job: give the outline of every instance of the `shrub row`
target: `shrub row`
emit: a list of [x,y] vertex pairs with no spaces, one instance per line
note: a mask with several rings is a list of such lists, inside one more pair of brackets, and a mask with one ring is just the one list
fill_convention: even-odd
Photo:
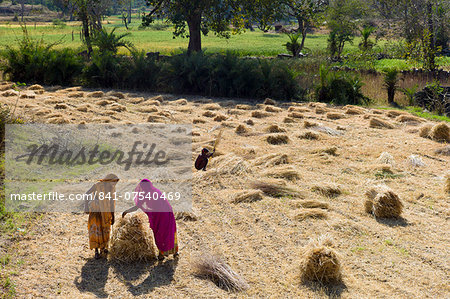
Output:
[[5,61],[2,67],[9,80],[18,82],[35,83],[50,85],[61,85],[80,84],[92,87],[99,87],[133,89],[179,93],[192,93],[211,96],[258,98],[269,97],[280,100],[294,100],[303,98],[304,91],[299,85],[296,73],[288,67],[287,62],[279,60],[251,59],[240,58],[231,53],[221,54],[206,54],[202,52],[188,54],[187,51],[164,60],[157,60],[146,56],[144,52],[135,52],[130,56],[116,55],[112,53],[95,51],[89,61],[70,49],[55,50],[39,41],[24,38],[16,48],[8,47],[3,54]]

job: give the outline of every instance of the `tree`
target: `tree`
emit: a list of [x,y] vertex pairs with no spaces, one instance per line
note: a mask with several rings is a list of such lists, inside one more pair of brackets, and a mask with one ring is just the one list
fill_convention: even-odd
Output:
[[390,68],[392,69],[384,69],[383,72],[384,76],[383,81],[383,85],[386,89],[388,94],[388,104],[392,106],[397,106],[394,100],[395,100],[395,95],[396,91],[399,87],[398,84],[399,80],[398,75],[398,70],[394,68]]
[[362,39],[362,40],[359,45],[360,50],[365,51],[372,49],[375,43],[369,38],[371,34],[375,31],[375,28],[371,26],[365,26],[360,30],[359,31],[361,35]]
[[329,0],[283,0],[286,15],[290,18],[295,18],[298,23],[298,27],[297,32],[302,34],[302,38],[299,51],[300,53],[303,49],[308,30],[322,19],[323,14],[329,4]]
[[276,0],[257,0],[253,1],[249,1],[244,4],[244,8],[247,15],[251,23],[256,23],[258,28],[264,32],[266,32],[270,30],[274,22],[278,20],[282,17],[282,13],[280,7],[282,1]]
[[[242,15],[242,6],[239,0],[200,0],[196,1],[184,0],[146,0],[146,4],[152,7],[151,11],[143,16],[143,25],[147,26],[152,22],[155,15],[160,16],[164,16],[174,24],[174,38],[178,36],[189,38],[188,51],[201,51],[201,34],[207,35],[210,30],[219,36],[229,38],[230,36],[230,30],[229,26],[232,22],[234,32],[238,32],[242,29],[245,22]],[[186,24],[189,32],[186,32]]]
[[327,15],[327,24],[330,30],[330,33],[328,41],[328,46],[331,56],[334,57],[340,58],[346,42],[353,42],[354,35],[358,25],[358,20],[362,18],[365,14],[367,9],[360,1],[354,0],[331,0]]

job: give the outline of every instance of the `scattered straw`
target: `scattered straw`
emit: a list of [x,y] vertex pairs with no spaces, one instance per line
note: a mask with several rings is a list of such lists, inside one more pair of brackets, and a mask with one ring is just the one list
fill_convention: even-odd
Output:
[[153,234],[149,226],[148,218],[145,213],[138,212],[140,213],[133,213],[128,215],[124,218],[120,217],[113,226],[109,247],[108,259],[123,262],[148,261],[154,259],[156,255],[156,249],[154,243]]
[[331,198],[337,197],[342,194],[342,190],[340,186],[335,184],[326,184],[322,185],[316,185],[310,188],[314,192],[316,192],[326,197]]
[[443,122],[436,125],[431,129],[430,134],[431,139],[432,139],[439,142],[445,142],[450,143],[450,127],[445,123]]
[[286,186],[286,183],[282,180],[267,180],[265,181],[257,181],[252,183],[252,188],[260,190],[265,194],[270,196],[273,197],[282,197],[286,196],[297,197],[302,197],[301,193],[296,189]]
[[371,189],[366,192],[365,211],[372,214],[376,217],[385,218],[396,218],[400,216],[402,212],[403,205],[398,196],[392,190],[385,186],[378,186]]
[[242,202],[248,203],[257,201],[262,199],[263,198],[262,196],[263,194],[261,190],[245,190],[234,194],[231,201],[233,203],[244,203]]
[[324,234],[315,240],[311,240],[304,249],[300,262],[300,271],[302,280],[307,281],[317,281],[321,283],[333,283],[341,281],[342,277],[341,271],[341,267],[338,256],[334,249],[331,248],[332,244],[332,239]]
[[369,127],[373,128],[388,129],[394,129],[394,126],[390,123],[379,118],[374,117],[372,118],[371,118],[369,123]]
[[233,270],[231,268],[221,257],[207,253],[199,254],[192,264],[194,271],[197,276],[212,280],[217,286],[228,291],[243,291],[249,288],[249,286],[243,278]]
[[301,209],[295,212],[295,214],[294,218],[297,220],[301,221],[309,218],[316,219],[326,219],[327,217],[327,213],[323,209],[317,208],[310,208],[306,209]]
[[175,212],[174,215],[176,220],[187,221],[197,221],[199,217],[198,216],[198,212],[192,208],[192,210],[190,211],[185,211]]
[[291,166],[282,166],[277,168],[268,170],[262,174],[268,177],[278,178],[290,180],[295,180],[300,179],[300,175],[298,171],[296,169]]
[[271,133],[281,133],[286,132],[286,129],[282,128],[275,124],[273,124],[269,126],[265,129],[266,132]]
[[450,196],[450,174],[447,174],[446,181],[446,183],[445,192],[449,194]]
[[305,200],[298,202],[296,206],[298,207],[296,208],[301,208],[310,209],[314,208],[321,209],[329,209],[329,207],[328,203],[312,200]]

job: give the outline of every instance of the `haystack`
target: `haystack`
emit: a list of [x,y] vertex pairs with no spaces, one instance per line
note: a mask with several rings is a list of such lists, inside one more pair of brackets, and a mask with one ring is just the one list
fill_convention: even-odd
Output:
[[418,117],[411,115],[403,114],[405,115],[401,115],[396,118],[396,121],[403,123],[407,123],[409,122],[414,123],[418,123],[422,122],[422,119]]
[[207,104],[202,107],[206,110],[220,110],[222,108],[219,104],[215,103],[210,103],[212,104]]
[[349,106],[345,112],[345,114],[352,115],[356,115],[365,114],[364,108],[363,110],[362,108],[349,105],[347,106]]
[[108,96],[112,96],[116,97],[120,99],[125,99],[126,97],[122,92],[114,91],[110,91],[105,94]]
[[316,107],[315,109],[315,113],[318,114],[324,114],[328,112],[329,110],[327,108],[323,107]]
[[214,119],[214,121],[219,122],[226,120],[228,117],[226,115],[222,114],[218,114]]
[[433,126],[432,124],[426,124],[420,128],[419,132],[419,136],[425,138],[430,138],[430,133]]
[[257,111],[253,111],[251,114],[252,117],[257,118],[262,118],[270,116],[270,114],[265,112]]
[[287,135],[283,134],[274,134],[266,137],[266,141],[270,144],[275,145],[286,144],[289,142],[289,138]]
[[304,118],[304,115],[302,113],[296,112],[295,111],[290,113],[289,112],[288,117],[293,118],[300,119]]
[[394,126],[390,123],[379,118],[374,117],[372,118],[371,118],[369,123],[369,127],[373,128],[390,129],[394,129]]
[[249,288],[249,286],[246,281],[227,264],[223,258],[217,255],[213,255],[208,253],[203,253],[198,255],[192,264],[193,269],[195,274],[200,277],[206,278],[211,280],[219,287],[228,291],[243,291]]
[[266,132],[271,133],[281,133],[286,132],[286,129],[283,128],[278,126],[279,125],[273,124],[269,126],[265,129]]
[[212,160],[211,167],[215,167],[218,174],[229,174],[238,175],[247,171],[248,169],[248,164],[242,158],[237,156],[233,153],[229,153],[218,157]]
[[285,117],[283,120],[284,123],[294,123],[296,122],[295,119],[294,119],[290,117]]
[[235,130],[235,133],[238,134],[243,134],[248,133],[249,129],[244,125],[241,124],[237,126]]
[[440,148],[436,149],[435,152],[437,154],[446,156],[450,156],[450,145],[447,145],[447,146]]
[[445,123],[443,122],[436,125],[431,129],[430,134],[431,139],[432,139],[439,142],[445,142],[450,143],[450,127]]
[[399,116],[402,115],[408,114],[408,112],[396,110],[388,110],[390,111],[386,111],[386,115],[391,118],[394,118]]
[[169,104],[174,105],[187,105],[188,103],[188,101],[187,100],[182,98],[182,99],[175,100],[170,102]]
[[332,198],[337,197],[342,194],[342,190],[340,186],[335,184],[325,184],[321,185],[315,185],[311,187],[312,192],[316,192],[326,197]]
[[100,98],[104,96],[104,92],[102,91],[94,91],[89,93],[88,92],[87,97],[97,98]]
[[248,203],[257,201],[262,199],[263,198],[262,196],[263,194],[261,190],[243,190],[245,191],[238,192],[233,195],[232,198],[231,202],[234,203],[244,203],[242,202]]
[[328,203],[312,200],[302,200],[296,204],[297,208],[314,209],[329,209],[329,207]]
[[305,120],[304,123],[304,128],[307,128],[316,127],[320,125],[318,124],[317,123]]
[[307,131],[297,136],[301,139],[314,140],[318,140],[320,138],[320,134],[312,131]]
[[208,110],[208,111],[205,112],[201,115],[203,116],[213,118],[211,117],[216,117],[217,113]]
[[66,95],[70,98],[80,98],[84,96],[84,93],[82,92],[71,92]]
[[252,106],[244,104],[239,104],[234,108],[241,110],[251,110],[252,108]]
[[269,98],[266,98],[263,103],[263,104],[268,105],[276,105],[276,101],[273,100]]
[[281,109],[281,108],[269,105],[265,107],[265,111],[267,112],[278,113],[283,111],[283,109]]
[[341,113],[333,112],[328,112],[326,115],[327,118],[333,120],[335,120],[345,118],[345,115]]
[[249,119],[244,122],[248,125],[254,126],[252,125],[254,125],[254,121],[251,119]]
[[310,109],[303,107],[299,107],[291,106],[288,108],[288,112],[299,112],[301,113],[310,112]]
[[388,164],[393,166],[395,165],[395,161],[393,156],[388,152],[382,152],[378,158],[377,161],[379,164]]
[[109,245],[109,250],[108,259],[123,262],[135,262],[148,261],[154,259],[157,253],[156,247],[154,243],[153,233],[149,226],[148,217],[142,212],[128,214],[125,218],[119,217],[115,224],[114,224]]
[[341,267],[338,256],[334,249],[332,247],[332,241],[327,235],[319,237],[317,240],[311,240],[307,246],[305,246],[300,262],[300,271],[302,280],[307,281],[316,281],[322,283],[333,283],[340,282],[342,278]]
[[139,112],[145,113],[149,113],[158,112],[159,111],[157,107],[155,106],[144,106],[137,108],[138,113]]
[[378,186],[371,189],[366,192],[365,211],[368,213],[372,214],[376,217],[385,218],[399,218],[402,212],[403,205],[397,194],[395,194],[392,190],[385,186]]

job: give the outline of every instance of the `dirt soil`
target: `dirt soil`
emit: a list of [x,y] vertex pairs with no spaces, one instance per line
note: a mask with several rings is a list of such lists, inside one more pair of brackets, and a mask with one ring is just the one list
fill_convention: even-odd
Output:
[[[4,83],[0,95],[0,103],[10,107],[28,122],[59,123],[193,123],[193,160],[203,146],[212,146],[220,128],[224,129],[217,155],[211,159],[206,172],[194,172],[193,191],[197,220],[177,220],[180,260],[124,265],[95,259],[88,247],[87,215],[57,213],[44,215],[24,239],[14,246],[14,256],[23,260],[23,264],[12,278],[19,298],[52,297],[75,298],[108,297],[120,298],[147,297],[181,298],[250,297],[307,298],[335,297],[352,298],[450,298],[450,257],[449,196],[445,191],[445,176],[449,168],[450,156],[436,154],[435,150],[448,145],[419,136],[419,127],[431,121],[397,116],[391,111],[350,107],[332,107],[317,103],[284,103],[245,105],[241,102],[228,100],[219,101],[197,97],[187,97],[185,101],[174,96],[129,92],[95,92],[77,87],[65,89],[50,87],[22,90],[18,95]],[[301,254],[309,239],[322,235],[329,234],[334,240],[334,246],[343,267],[343,283],[328,285],[300,282],[299,262]],[[251,287],[247,291],[239,293],[227,292],[208,280],[194,276],[191,264],[192,259],[203,252],[213,252],[222,255],[233,269],[244,277]],[[378,184],[385,184],[398,194],[404,205],[402,217],[394,220],[378,219],[364,211],[365,191]],[[236,192],[251,189],[255,180],[267,180],[270,176],[278,176],[277,182],[297,189],[299,194],[277,198],[265,195],[259,201],[233,203]],[[391,124],[393,128],[370,128],[369,123],[375,117]],[[331,186],[337,187],[341,192],[328,198],[318,191]],[[425,165],[413,167],[407,158],[416,154]],[[384,151],[392,155],[392,159],[377,160]],[[278,124],[277,130],[285,132],[269,133],[267,128]],[[310,203],[321,203],[321,214]],[[297,175],[284,175],[286,168]]]

